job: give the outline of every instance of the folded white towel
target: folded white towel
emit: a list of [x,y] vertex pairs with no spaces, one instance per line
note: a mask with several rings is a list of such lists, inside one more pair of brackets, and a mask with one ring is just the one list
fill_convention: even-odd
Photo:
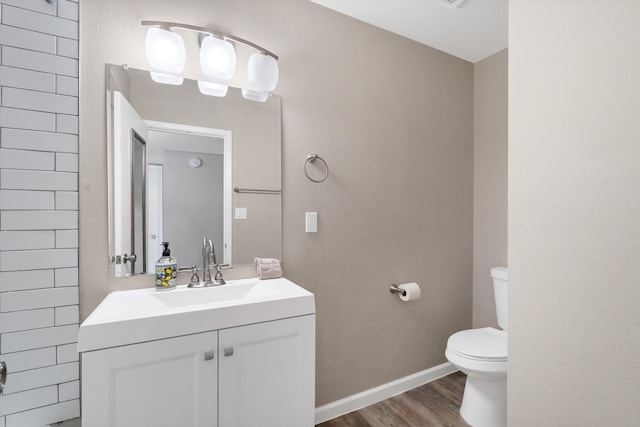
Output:
[[256,257],[255,259],[254,257],[254,264],[256,267],[263,264],[280,264],[280,260],[273,258],[260,258]]
[[283,273],[281,267],[279,259],[269,258],[254,258],[254,264],[256,267],[257,273],[257,277],[262,280],[282,277]]

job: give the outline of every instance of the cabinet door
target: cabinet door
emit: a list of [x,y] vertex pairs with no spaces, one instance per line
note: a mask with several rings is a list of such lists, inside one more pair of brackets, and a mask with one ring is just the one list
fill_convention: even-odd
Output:
[[94,427],[177,427],[217,427],[217,331],[197,334],[83,353],[82,358],[82,413],[83,425]]
[[227,329],[219,331],[219,415],[220,427],[310,427],[314,425],[315,373],[315,315],[311,315]]

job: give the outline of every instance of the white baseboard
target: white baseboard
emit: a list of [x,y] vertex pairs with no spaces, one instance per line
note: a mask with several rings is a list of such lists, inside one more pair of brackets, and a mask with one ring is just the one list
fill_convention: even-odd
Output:
[[317,424],[349,413],[370,405],[405,392],[450,374],[458,370],[449,362],[444,363],[430,368],[370,389],[322,406],[315,409],[315,423]]

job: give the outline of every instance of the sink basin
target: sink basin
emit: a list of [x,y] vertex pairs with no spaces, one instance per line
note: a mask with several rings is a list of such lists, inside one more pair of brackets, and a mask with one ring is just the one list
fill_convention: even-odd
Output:
[[292,282],[284,278],[264,280],[248,279],[228,281],[225,285],[200,288],[189,288],[183,285],[174,290],[158,291],[153,288],[111,292],[80,326],[77,351],[82,352],[208,331],[316,313],[314,295]]
[[194,305],[211,304],[225,304],[231,301],[263,297],[273,293],[273,287],[265,286],[259,286],[257,279],[255,282],[236,284],[232,286],[221,285],[221,286],[198,288],[181,288],[178,292],[164,291],[155,292],[152,296],[167,307],[178,307]]

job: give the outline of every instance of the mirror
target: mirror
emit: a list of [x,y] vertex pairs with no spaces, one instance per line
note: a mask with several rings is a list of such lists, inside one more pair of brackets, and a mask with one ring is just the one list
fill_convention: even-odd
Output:
[[[253,257],[281,257],[281,171],[280,98],[272,95],[264,104],[243,99],[239,89],[230,87],[226,97],[220,98],[203,95],[198,91],[197,82],[185,79],[182,86],[161,85],[152,81],[147,71],[139,70],[108,64],[106,68],[107,78],[107,129],[109,168],[109,234],[110,274],[115,277],[154,273],[154,265],[161,252],[160,242],[169,240],[172,257],[177,258],[179,266],[197,266],[202,269],[201,244],[204,236],[213,240],[218,262],[233,265],[253,263]],[[246,190],[269,190],[256,192]]]

